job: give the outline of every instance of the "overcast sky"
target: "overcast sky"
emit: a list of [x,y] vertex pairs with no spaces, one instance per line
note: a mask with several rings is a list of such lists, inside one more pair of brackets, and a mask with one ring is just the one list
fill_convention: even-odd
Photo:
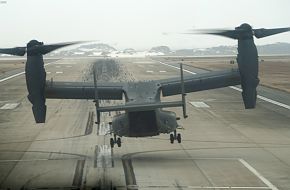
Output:
[[[100,42],[107,43],[119,49],[129,48],[142,49],[149,49],[154,46],[166,45],[173,49],[182,48],[200,48],[221,45],[233,45],[237,43],[233,40],[221,37],[204,35],[187,35],[175,34],[180,32],[184,32],[189,29],[214,28],[233,28],[245,22],[249,23],[255,28],[290,27],[290,0],[77,0],[6,0],[8,3],[0,3],[0,20],[1,26],[0,47],[22,46],[31,39],[37,39],[46,43],[85,40],[99,40]],[[255,44],[263,44],[279,42],[290,42],[290,32],[257,40]],[[169,35],[163,35],[163,33],[168,31]]]

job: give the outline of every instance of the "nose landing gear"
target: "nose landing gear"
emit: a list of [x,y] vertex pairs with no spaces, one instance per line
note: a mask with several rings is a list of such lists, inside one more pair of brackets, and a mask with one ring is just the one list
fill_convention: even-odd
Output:
[[114,133],[114,138],[110,138],[110,144],[111,148],[114,148],[114,146],[116,143],[118,147],[121,147],[121,139],[119,136],[118,139]]
[[170,143],[173,144],[175,139],[176,140],[177,140],[178,143],[181,143],[181,135],[179,132],[178,135],[175,129],[173,134],[170,134]]

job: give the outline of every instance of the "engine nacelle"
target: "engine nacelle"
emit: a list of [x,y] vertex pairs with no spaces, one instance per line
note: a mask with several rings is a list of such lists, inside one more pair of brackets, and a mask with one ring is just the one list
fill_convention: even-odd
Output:
[[43,123],[45,122],[46,114],[45,95],[44,93],[45,89],[46,73],[44,67],[43,59],[42,55],[37,55],[32,56],[27,56],[27,61],[25,69],[26,75],[26,81],[28,93],[28,98],[30,102],[31,102],[33,106],[32,109],[33,113],[36,123]]
[[252,26],[246,23],[244,23],[232,30],[205,30],[201,33],[207,34],[216,35],[227,37],[233,39],[238,40],[238,54],[237,61],[238,63],[241,81],[241,85],[243,90],[242,95],[246,110],[247,109],[255,108],[257,96],[257,92],[256,89],[259,83],[258,74],[258,55],[256,46],[255,46],[253,37],[261,38],[281,33],[290,31],[290,27],[284,28],[279,28],[267,29],[263,28],[257,29],[253,29]]
[[256,89],[259,83],[258,72],[258,55],[256,47],[254,43],[253,39],[244,39],[242,40],[238,40],[238,55],[237,60],[240,74],[241,78],[242,95],[245,107],[247,109],[255,108],[256,105],[257,93]]
[[31,40],[26,47],[6,48],[0,49],[0,53],[21,56],[25,55],[27,52],[27,60],[25,70],[26,81],[27,87],[29,93],[28,98],[33,105],[32,109],[36,123],[44,123],[46,116],[45,93],[45,85],[46,73],[44,68],[43,55],[44,55],[59,48],[80,43],[81,42],[73,42],[44,45],[43,43],[36,40]]

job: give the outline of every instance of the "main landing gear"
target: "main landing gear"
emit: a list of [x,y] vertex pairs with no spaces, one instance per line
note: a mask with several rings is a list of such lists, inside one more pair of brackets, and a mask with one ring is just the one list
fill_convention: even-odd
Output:
[[110,142],[111,148],[114,148],[114,146],[116,143],[118,147],[121,147],[121,139],[119,136],[118,139],[114,133],[114,138],[110,138]]
[[170,143],[173,144],[175,139],[176,140],[177,140],[178,143],[181,143],[181,134],[179,133],[177,134],[175,129],[173,134],[170,134]]

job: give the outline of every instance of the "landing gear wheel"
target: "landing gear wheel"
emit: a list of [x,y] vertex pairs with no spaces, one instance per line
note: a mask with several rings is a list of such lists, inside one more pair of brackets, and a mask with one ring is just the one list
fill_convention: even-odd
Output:
[[178,143],[181,143],[181,134],[179,132],[177,135],[177,139]]
[[173,144],[174,142],[174,135],[172,134],[170,134],[170,143]]
[[121,147],[121,138],[118,138],[116,144],[117,142],[118,147]]
[[110,138],[110,142],[111,148],[114,148],[114,145],[115,143],[113,138]]

